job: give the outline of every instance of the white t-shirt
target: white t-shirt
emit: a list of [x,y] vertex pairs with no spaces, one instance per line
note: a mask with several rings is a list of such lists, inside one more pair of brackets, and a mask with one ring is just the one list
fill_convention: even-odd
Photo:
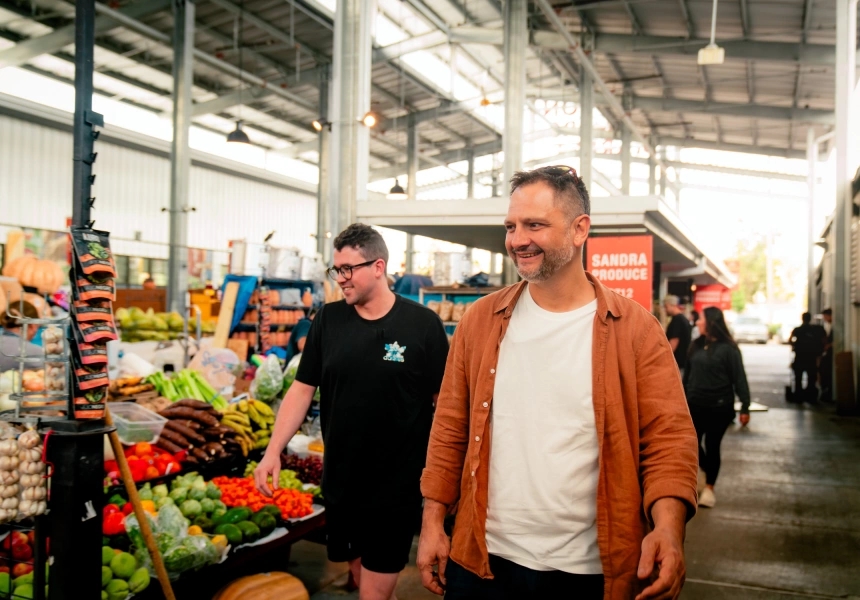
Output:
[[537,306],[526,287],[514,310],[500,349],[492,407],[488,510],[486,537],[489,552],[533,570],[555,570],[577,574],[602,574],[602,568],[597,544],[596,507],[598,476],[598,446],[592,396],[592,333],[597,304],[596,300],[576,310],[563,313],[549,312]]

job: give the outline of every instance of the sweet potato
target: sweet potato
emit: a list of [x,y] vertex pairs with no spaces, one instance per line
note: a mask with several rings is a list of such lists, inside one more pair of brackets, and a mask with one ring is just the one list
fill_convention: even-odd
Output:
[[202,445],[208,441],[204,437],[192,429],[183,425],[178,421],[169,419],[165,425],[165,429],[169,429],[185,437],[190,442]]

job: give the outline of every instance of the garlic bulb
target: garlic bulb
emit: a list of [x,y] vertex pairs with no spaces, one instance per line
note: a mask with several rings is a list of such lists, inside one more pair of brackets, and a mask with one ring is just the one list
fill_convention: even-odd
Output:
[[23,516],[33,516],[32,512],[36,505],[37,505],[37,501],[26,500],[22,500],[17,507],[17,511]]
[[0,441],[0,456],[10,456],[14,455],[18,453],[18,444],[16,440],[12,439],[8,439]]
[[38,503],[35,515],[36,516],[45,514],[47,511],[47,502],[43,500],[42,500],[38,502]]
[[31,487],[25,489],[21,497],[25,500],[36,501],[45,499],[47,495],[47,490],[43,487]]
[[12,471],[18,468],[20,462],[18,456],[0,456],[0,471]]
[[30,449],[36,447],[41,442],[38,432],[32,430],[28,430],[20,435],[18,438],[18,445],[25,449]]
[[0,498],[10,498],[18,495],[19,491],[19,487],[18,484],[13,484],[11,485],[7,485],[0,487]]
[[13,509],[18,507],[18,497],[11,497],[9,498],[2,499],[2,503],[0,503],[0,507],[7,509]]
[[20,476],[18,470],[14,470],[10,471],[0,471],[0,484],[5,485],[16,484],[19,480]]
[[21,450],[18,457],[21,462],[33,462],[40,461],[42,453],[41,450],[41,446],[36,448],[28,449]]
[[20,476],[20,485],[25,488],[35,487],[40,485],[42,480],[41,476],[37,474],[25,474]]

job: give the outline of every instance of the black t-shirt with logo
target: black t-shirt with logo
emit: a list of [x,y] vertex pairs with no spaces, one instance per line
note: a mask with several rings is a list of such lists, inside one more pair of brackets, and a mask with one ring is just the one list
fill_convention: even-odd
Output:
[[678,339],[679,343],[674,352],[675,359],[680,369],[685,368],[691,340],[692,332],[692,326],[686,317],[682,313],[672,317],[667,329],[667,337],[669,340],[674,339]]
[[322,488],[326,501],[333,504],[374,505],[381,502],[420,499],[419,481],[424,467],[433,414],[433,397],[440,389],[448,353],[448,338],[438,315],[421,305],[397,295],[393,308],[381,319],[371,321],[360,317],[355,308],[341,301],[328,304],[316,315],[309,332],[295,380],[320,388],[320,412],[325,454]]

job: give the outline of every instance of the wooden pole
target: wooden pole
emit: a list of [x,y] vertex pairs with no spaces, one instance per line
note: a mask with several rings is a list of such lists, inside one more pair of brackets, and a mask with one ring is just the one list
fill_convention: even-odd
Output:
[[[121,442],[115,430],[108,434],[119,469],[121,477],[140,527],[141,532],[152,560],[155,571],[166,600],[176,600],[162,557],[159,551],[145,512],[142,506],[135,483],[130,472]],[[105,412],[106,425],[113,426],[113,421],[108,407]]]

